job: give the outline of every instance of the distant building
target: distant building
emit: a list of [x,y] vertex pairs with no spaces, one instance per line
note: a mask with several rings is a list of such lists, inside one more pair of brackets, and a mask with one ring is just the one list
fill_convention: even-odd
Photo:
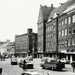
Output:
[[37,57],[37,53],[36,55],[37,49],[37,33],[34,33],[30,27],[29,29],[28,29],[26,34],[18,35],[15,36],[15,54],[18,56],[22,55],[24,56],[31,55],[35,55],[33,56]]
[[14,46],[13,42],[10,42],[8,39],[7,41],[2,43],[0,46],[0,51],[1,55],[9,55],[10,53],[10,55],[14,54],[15,49],[14,48],[15,44]]

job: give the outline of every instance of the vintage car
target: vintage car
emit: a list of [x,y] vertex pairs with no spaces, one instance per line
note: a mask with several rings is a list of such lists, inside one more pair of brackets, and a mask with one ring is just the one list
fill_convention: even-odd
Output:
[[18,63],[18,62],[17,58],[13,57],[11,57],[11,65],[17,65]]
[[42,69],[48,68],[54,70],[63,70],[61,69],[65,68],[65,63],[61,62],[59,61],[61,60],[57,60],[53,58],[46,58],[44,62],[44,64],[42,64],[41,68],[42,66]]
[[31,61],[33,61],[33,57],[32,56],[28,56],[24,59]]
[[24,71],[21,75],[49,75],[49,73],[43,73],[35,71],[26,71],[28,72]]
[[41,60],[40,66],[42,67],[45,61],[45,59],[49,58],[51,57],[42,57]]
[[65,58],[61,58],[60,61],[65,63],[66,64],[70,64],[70,60],[68,60]]
[[[34,65],[34,64],[29,61],[25,61],[27,62],[25,65],[27,69],[33,69]],[[23,62],[24,60],[25,59],[21,60],[20,59],[19,66],[21,68],[23,68],[24,64]]]

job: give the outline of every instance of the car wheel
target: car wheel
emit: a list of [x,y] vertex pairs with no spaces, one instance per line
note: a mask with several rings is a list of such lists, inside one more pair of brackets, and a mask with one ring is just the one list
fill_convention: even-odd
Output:
[[42,69],[45,69],[45,66],[42,66]]

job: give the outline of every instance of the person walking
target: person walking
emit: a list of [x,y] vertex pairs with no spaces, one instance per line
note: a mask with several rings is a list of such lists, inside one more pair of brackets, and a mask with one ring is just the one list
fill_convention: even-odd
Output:
[[24,58],[23,65],[23,70],[26,70],[27,69],[26,64],[27,63],[25,59]]

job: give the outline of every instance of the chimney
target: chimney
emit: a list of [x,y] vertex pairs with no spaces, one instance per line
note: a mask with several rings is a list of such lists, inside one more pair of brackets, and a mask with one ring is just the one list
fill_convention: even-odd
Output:
[[53,4],[51,4],[51,8],[53,8]]
[[28,28],[30,29],[27,29],[27,33],[30,34],[32,33],[32,28]]

